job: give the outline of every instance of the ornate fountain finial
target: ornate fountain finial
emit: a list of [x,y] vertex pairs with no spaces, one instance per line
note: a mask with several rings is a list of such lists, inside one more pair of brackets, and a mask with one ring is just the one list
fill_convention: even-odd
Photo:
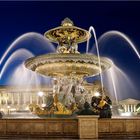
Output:
[[72,21],[70,19],[66,18],[65,18],[62,22],[61,26],[59,26],[50,30],[45,33],[45,37],[51,41],[56,43],[58,44],[57,53],[50,54],[46,54],[46,55],[28,59],[25,63],[25,65],[27,68],[37,72],[46,76],[50,76],[54,78],[57,77],[64,77],[62,76],[82,78],[88,76],[92,76],[96,75],[100,73],[100,68],[103,71],[111,67],[112,63],[104,58],[101,58],[101,68],[99,67],[98,60],[97,56],[89,54],[76,54],[80,52],[78,52],[78,43],[80,43],[85,41],[90,38],[90,33],[87,31],[81,28],[74,26]]
[[55,28],[50,30],[45,33],[45,37],[51,41],[56,43],[58,44],[57,51],[59,53],[79,53],[78,50],[78,43],[81,43],[87,41],[90,37],[90,33],[87,31],[81,28],[74,26],[73,21],[72,22],[69,18],[65,18],[61,23],[61,26]]
[[73,26],[74,25],[72,20],[68,19],[70,18],[66,18],[61,22],[61,26]]

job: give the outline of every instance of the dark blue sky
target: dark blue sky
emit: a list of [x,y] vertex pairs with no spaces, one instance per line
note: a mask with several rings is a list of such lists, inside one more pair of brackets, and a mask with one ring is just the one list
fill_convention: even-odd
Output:
[[106,31],[114,29],[121,31],[125,33],[133,39],[136,45],[140,48],[140,22],[139,17],[140,19],[140,2],[0,2],[0,49],[1,47],[0,56],[5,51],[10,43],[16,38],[23,33],[33,31],[38,32],[43,34],[47,30],[53,27],[58,26],[61,20],[66,17],[70,17],[74,22],[75,24],[84,28],[88,29],[90,25],[93,25],[95,28],[98,36]]
[[[38,32],[42,34],[49,29],[60,25],[60,22],[66,17],[71,18],[77,26],[84,28],[88,30],[89,26],[94,26],[96,30],[97,36],[98,37],[105,32],[109,30],[118,30],[126,34],[133,40],[136,45],[138,50],[140,51],[140,2],[115,2],[111,1],[105,2],[97,2],[93,1],[87,2],[73,2],[75,1],[69,2],[65,2],[60,2],[0,2],[0,58],[4,52],[13,41],[13,40],[24,33],[29,32]],[[137,84],[140,83],[140,76],[138,73],[140,69],[140,65],[138,65],[138,61],[135,57],[129,56],[131,55],[130,50],[126,49],[121,51],[124,52],[119,55],[115,52],[110,52],[114,57],[114,61],[118,60],[122,62],[121,67],[123,63],[128,64],[122,69],[128,69],[128,74],[137,73],[133,76]],[[125,57],[119,57],[124,55],[125,52]],[[134,67],[132,70],[129,68]],[[137,62],[135,65],[135,60]]]

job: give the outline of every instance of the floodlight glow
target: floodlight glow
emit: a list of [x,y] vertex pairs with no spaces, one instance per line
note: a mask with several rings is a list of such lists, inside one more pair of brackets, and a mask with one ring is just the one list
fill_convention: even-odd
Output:
[[7,106],[8,110],[10,107],[11,106]]
[[125,117],[132,116],[132,113],[130,112],[124,112],[126,113],[121,113],[121,116],[127,116]]
[[99,97],[100,95],[100,93],[99,92],[95,92],[94,95],[94,96]]
[[38,96],[42,97],[44,94],[44,93],[40,91],[39,93],[38,91]]
[[10,111],[16,111],[16,108],[11,108]]
[[29,110],[29,109],[28,105],[25,109],[25,110]]
[[0,111],[4,111],[3,107],[2,109],[1,107]]
[[44,107],[47,105],[45,104],[43,104],[40,106]]

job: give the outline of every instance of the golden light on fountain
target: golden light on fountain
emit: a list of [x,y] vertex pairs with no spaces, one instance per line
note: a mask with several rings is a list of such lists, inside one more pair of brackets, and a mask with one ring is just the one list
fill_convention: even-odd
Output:
[[[33,104],[29,105],[30,110],[35,110],[35,114],[42,115],[54,114],[57,115],[72,115],[73,113],[77,108],[77,103],[78,103],[74,98],[78,97],[79,96],[73,94],[75,94],[81,92],[86,92],[86,90],[94,88],[93,87],[93,85],[86,83],[83,82],[83,78],[86,77],[93,76],[97,75],[111,67],[112,63],[109,59],[105,58],[100,58],[100,63],[97,56],[92,54],[84,54],[86,53],[81,54],[78,50],[78,44],[86,41],[90,39],[91,36],[89,32],[81,28],[74,26],[73,22],[69,19],[67,18],[62,21],[61,26],[49,30],[49,31],[45,32],[44,36],[50,41],[58,44],[57,48],[55,53],[51,53],[34,57],[30,58],[29,59],[25,61],[25,66],[29,69],[38,73],[45,76],[49,76],[55,79],[57,79],[56,80],[53,85],[53,96],[47,97],[47,99],[49,98],[50,100],[48,104],[43,108],[37,105],[38,104]],[[63,96],[62,100],[60,97],[58,100],[58,96]],[[65,85],[65,86],[69,90],[67,90],[62,86]],[[46,97],[42,95],[42,92],[38,92],[44,97]],[[80,86],[77,89],[76,86]],[[73,86],[73,90],[72,92],[72,88]],[[62,92],[61,90],[63,90],[63,94]]]
[[101,58],[101,67],[99,67],[99,62],[97,56],[92,54],[81,54],[78,50],[78,43],[81,43],[87,41],[90,37],[91,36],[89,32],[81,28],[74,26],[73,22],[69,19],[67,18],[62,21],[61,26],[52,29],[48,31],[44,34],[46,38],[52,42],[53,42],[58,44],[56,53],[52,53],[34,57],[27,60],[26,59],[25,65],[27,68],[38,73],[46,76],[55,77],[61,77],[65,76],[70,77],[74,76],[75,77],[81,78],[89,76],[93,76],[98,75],[102,70],[102,72],[110,68],[112,64],[109,60],[105,58]]

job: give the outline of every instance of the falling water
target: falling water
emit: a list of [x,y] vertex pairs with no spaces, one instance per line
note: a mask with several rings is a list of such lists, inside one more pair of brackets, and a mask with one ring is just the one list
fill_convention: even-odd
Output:
[[26,49],[18,49],[18,50],[12,53],[12,54],[5,63],[1,70],[0,75],[0,80],[8,68],[9,66],[10,68],[10,63],[11,65],[13,61],[14,63],[17,58],[19,62],[19,60],[22,61],[21,63],[25,60],[30,57],[33,57],[34,56],[31,52]]
[[[89,52],[89,43],[91,38],[88,38],[87,41],[86,50],[86,54],[90,53]],[[91,30],[91,26],[88,31],[91,35],[92,28]]]
[[42,47],[48,51],[54,52],[55,51],[55,47],[51,44],[53,43],[49,43],[49,42],[45,37],[38,33],[34,32],[28,32],[30,33],[26,33],[17,38],[8,48],[2,56],[0,60],[0,65],[2,64],[4,60],[8,57],[9,53],[11,53],[16,49],[18,48],[18,44],[22,42],[24,42],[30,39],[36,40],[40,43],[44,43],[40,49],[42,48]]
[[112,83],[115,97],[116,101],[117,105],[118,104],[118,100],[117,93],[115,80],[114,76],[114,72],[111,68],[110,72]]
[[[135,91],[133,82],[130,81],[127,75],[122,72],[118,67],[114,66],[109,70],[108,69],[108,74],[107,74],[108,76],[107,77],[103,76],[103,81],[104,81],[108,79],[110,80],[107,86],[110,85],[114,88],[113,89],[111,92],[113,92],[115,96],[116,100],[117,103],[118,101],[118,96],[122,93],[126,93],[128,92],[123,90],[125,86],[128,91],[128,87],[127,89],[128,86],[133,93],[135,92]],[[140,59],[140,55],[134,44],[125,34],[118,31],[116,31],[112,30],[114,31],[109,31],[100,36],[99,40],[98,38],[98,42],[99,46],[103,41],[109,40],[112,37],[116,36],[120,37],[129,44],[129,45],[133,50],[138,58]],[[93,46],[92,49],[90,52],[93,52],[93,48],[95,51],[95,49]],[[124,87],[122,87],[120,86],[124,85]],[[118,75],[118,77],[116,76],[114,75]],[[120,84],[121,82],[122,84],[122,85]],[[111,87],[108,88],[111,89]],[[106,83],[105,81],[104,84]],[[100,45],[99,47],[101,47]],[[123,80],[123,84],[122,82]]]
[[[33,57],[34,56],[31,52],[26,49],[19,49],[15,51],[14,51],[11,55],[7,60],[2,68],[1,72],[0,73],[0,78],[2,82],[4,76],[5,80],[7,77],[8,84],[13,85],[19,85],[21,86],[27,84],[25,85],[29,85],[33,84],[38,85],[38,82],[44,78],[40,77],[35,73],[30,71],[31,70],[26,69],[24,65],[24,61],[30,57]],[[7,72],[10,72],[10,75],[7,76]],[[46,81],[48,80],[46,77]],[[17,61],[18,63],[18,64],[16,63]]]
[[[98,43],[95,30],[94,27],[90,26],[89,31],[90,34],[92,31],[94,36],[96,49],[97,51],[98,61],[100,69],[100,73],[99,71],[101,82],[102,92],[104,96],[103,88],[103,84],[102,71],[101,66],[100,55],[99,50]],[[86,53],[88,53],[89,47],[89,39],[87,42]]]
[[[46,77],[44,78],[40,76],[34,72],[31,71],[25,68],[24,64],[23,63],[19,65],[18,65],[14,71],[12,72],[12,76],[8,79],[9,85],[15,85],[21,87],[26,86],[25,90],[27,90],[28,91],[31,87],[32,85],[38,89],[40,89],[40,85],[43,85],[45,83],[45,84],[49,84],[50,80],[50,79]],[[43,84],[42,83],[43,80]]]
[[140,59],[140,55],[137,49],[136,48],[136,47],[133,42],[132,42],[128,36],[123,33],[118,31],[112,30],[113,31],[104,32],[106,33],[102,34],[98,40],[98,43],[100,43],[106,39],[113,36],[118,36],[125,40],[130,46],[136,54],[139,59]]
[[[130,93],[130,91],[133,92],[133,96],[136,96],[134,95],[135,93],[135,88],[132,81],[129,79],[128,75],[127,75],[121,70],[116,66],[114,64],[110,69],[103,74],[103,78],[105,86],[109,91],[110,95],[111,93],[112,98],[115,98],[116,99],[116,103],[118,103],[118,100],[125,98],[126,98],[129,96],[127,95],[129,90]],[[113,97],[114,96],[116,97]]]

